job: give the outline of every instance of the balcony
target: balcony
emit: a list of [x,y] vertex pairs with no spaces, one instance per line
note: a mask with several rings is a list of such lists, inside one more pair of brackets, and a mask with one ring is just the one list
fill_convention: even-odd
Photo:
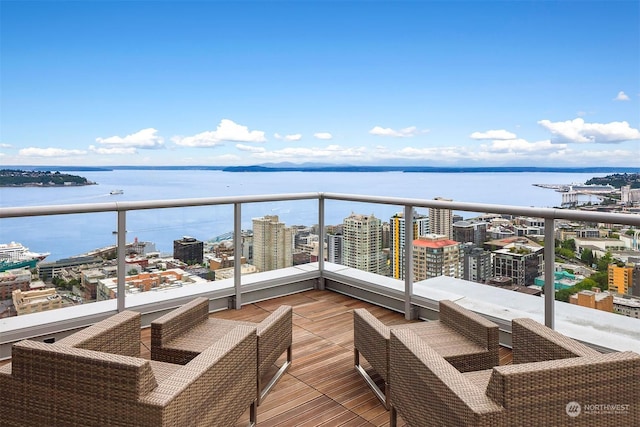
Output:
[[[386,323],[400,323],[418,319],[437,319],[438,300],[449,299],[496,322],[500,327],[500,340],[504,349],[502,363],[509,363],[511,339],[511,319],[519,317],[532,318],[603,352],[630,350],[640,353],[640,330],[638,320],[614,314],[554,301],[554,221],[564,219],[572,221],[630,225],[640,228],[640,215],[633,215],[429,200],[404,199],[328,193],[304,193],[304,194],[71,205],[0,209],[0,218],[4,220],[40,216],[115,213],[114,226],[117,231],[118,277],[117,298],[0,320],[0,359],[9,360],[12,344],[22,339],[55,340],[125,309],[142,312],[143,326],[147,326],[157,317],[197,296],[209,297],[211,316],[258,321],[278,304],[294,305],[294,363],[290,372],[259,409],[259,425],[282,425],[303,420],[313,425],[321,425],[320,420],[328,425],[387,425],[388,414],[353,369],[351,310],[358,307],[367,307]],[[235,263],[234,278],[191,285],[165,291],[130,294],[125,293],[125,257],[127,218],[137,212],[171,208],[189,208],[227,205],[233,207],[234,257],[240,259],[243,206],[259,203],[276,203],[284,201],[310,201],[316,207],[318,229],[325,229],[325,213],[329,204],[333,210],[342,203],[361,203],[393,206],[404,211],[408,218],[414,208],[440,208],[466,212],[520,215],[545,219],[545,296],[537,297],[443,276],[414,283],[409,278],[399,280],[324,261],[324,247],[319,245],[318,261],[286,268],[247,275],[241,275],[240,263]],[[141,338],[143,348],[149,348],[148,329],[142,329]],[[405,256],[405,268],[411,270],[412,256]],[[410,226],[405,241],[412,242]],[[405,245],[405,254],[410,254],[410,245]]]

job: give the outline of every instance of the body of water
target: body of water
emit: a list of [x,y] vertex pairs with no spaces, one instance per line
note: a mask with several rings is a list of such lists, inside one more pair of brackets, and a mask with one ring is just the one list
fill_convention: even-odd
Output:
[[[542,172],[442,173],[362,172],[230,172],[203,170],[116,170],[99,172],[74,172],[98,184],[83,187],[25,188],[0,188],[0,207],[13,207],[148,200],[312,192],[328,192],[366,195],[428,199],[443,197],[458,201],[521,206],[552,207],[561,205],[561,193],[532,185],[582,183],[593,177],[607,174]],[[115,243],[116,213],[105,213],[7,219],[0,220],[0,243],[19,242],[37,252],[50,252],[49,261],[79,254]],[[133,212],[127,215],[128,242],[135,238],[156,243],[158,250],[172,252],[172,241],[188,234],[200,240],[208,240],[233,230],[233,206],[213,206],[215,207],[168,209]],[[312,225],[317,223],[317,201],[292,201],[248,204],[242,206],[242,228],[251,229],[251,218],[267,215],[277,215],[288,225]],[[385,222],[403,207],[328,201],[325,205],[326,225],[337,224],[353,212],[374,215]],[[122,195],[110,195],[111,190],[124,190]],[[460,212],[466,219],[474,214]]]

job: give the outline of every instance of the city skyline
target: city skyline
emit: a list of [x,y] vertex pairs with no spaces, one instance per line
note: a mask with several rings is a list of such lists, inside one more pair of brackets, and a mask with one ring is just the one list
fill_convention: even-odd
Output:
[[2,112],[0,140],[0,162],[4,165],[211,165],[228,166],[286,162],[354,165],[640,167],[640,3],[632,1],[501,2],[470,1],[435,2],[25,2],[3,1],[0,5]]

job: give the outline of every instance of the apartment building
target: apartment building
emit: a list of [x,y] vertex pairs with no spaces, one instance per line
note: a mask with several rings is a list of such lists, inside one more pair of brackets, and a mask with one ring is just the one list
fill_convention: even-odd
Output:
[[430,234],[425,236],[421,236],[413,241],[413,280],[418,281],[440,276],[445,276],[458,278],[462,278],[463,274],[463,265],[460,247],[460,243],[449,239],[444,235]]
[[608,267],[608,282],[609,290],[618,294],[625,295],[629,294],[632,287],[633,281],[634,266],[629,265],[620,267],[615,264],[610,264]]
[[268,215],[263,217],[253,218],[253,263],[259,271],[269,271],[289,267],[293,265],[293,236],[291,228],[282,223],[277,215]]
[[[389,252],[391,277],[398,279],[404,279],[405,275],[405,255],[404,251],[405,239],[405,232],[406,222],[404,217],[404,213],[400,212],[390,218],[389,224],[390,228],[390,237]],[[427,216],[419,214],[414,209],[412,221],[412,233],[414,239],[420,236],[427,235],[429,230],[429,220]]]
[[493,275],[496,276],[512,277],[514,285],[525,286],[530,286],[535,284],[536,277],[541,276],[544,272],[543,247],[529,245],[518,243],[512,243],[500,249],[493,251]]
[[373,214],[369,215],[359,214],[352,213],[349,217],[343,219],[342,265],[373,273],[380,274],[382,270],[382,224],[380,219],[376,218]]
[[[448,239],[453,239],[453,213],[450,209],[434,208],[429,208],[429,233],[447,236]],[[444,201],[452,201],[452,199],[437,197],[433,200]]]

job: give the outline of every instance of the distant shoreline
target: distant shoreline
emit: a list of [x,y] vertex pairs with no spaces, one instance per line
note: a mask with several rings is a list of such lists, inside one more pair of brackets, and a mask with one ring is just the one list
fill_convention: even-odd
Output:
[[115,170],[205,170],[229,172],[363,172],[440,173],[511,173],[518,172],[529,173],[533,172],[550,173],[640,173],[640,167],[503,167],[445,167],[423,166],[368,166],[346,165],[314,165],[270,164],[268,165],[234,166],[153,166],[107,166],[103,167],[65,166],[12,166],[12,168],[35,171],[62,171],[107,172]]

